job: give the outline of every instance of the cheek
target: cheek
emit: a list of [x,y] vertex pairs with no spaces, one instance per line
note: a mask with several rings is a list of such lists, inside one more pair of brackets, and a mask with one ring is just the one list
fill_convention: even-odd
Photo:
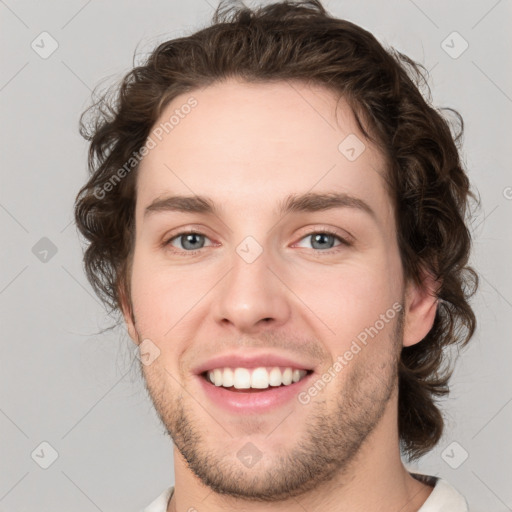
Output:
[[201,276],[198,268],[188,267],[170,267],[158,263],[152,258],[140,251],[134,255],[131,286],[131,292],[133,307],[139,333],[145,337],[156,340],[168,339],[177,336],[186,323],[187,315],[207,293],[215,281],[214,279],[210,285],[206,276]]
[[307,278],[301,275],[301,279],[296,282],[295,288],[299,297],[303,297],[306,304],[315,315],[316,323],[320,322],[327,327],[321,329],[331,352],[343,353],[351,344],[353,340],[358,339],[363,342],[375,339],[390,339],[396,320],[401,298],[400,285],[401,271],[396,259],[380,252],[369,258],[354,259],[343,266],[319,269],[308,273]]

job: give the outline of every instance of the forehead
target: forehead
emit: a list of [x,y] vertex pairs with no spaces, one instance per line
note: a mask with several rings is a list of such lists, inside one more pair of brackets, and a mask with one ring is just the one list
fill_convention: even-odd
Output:
[[140,163],[137,187],[137,216],[141,216],[144,208],[156,198],[168,195],[198,195],[210,197],[224,209],[231,205],[241,210],[255,208],[261,212],[267,207],[275,211],[275,204],[291,193],[322,192],[348,193],[370,203],[381,219],[390,214],[390,202],[385,191],[385,163],[383,155],[362,136],[350,107],[342,98],[335,113],[336,99],[333,93],[321,87],[289,82],[255,84],[231,80],[175,97],[165,109],[150,133],[154,146]]

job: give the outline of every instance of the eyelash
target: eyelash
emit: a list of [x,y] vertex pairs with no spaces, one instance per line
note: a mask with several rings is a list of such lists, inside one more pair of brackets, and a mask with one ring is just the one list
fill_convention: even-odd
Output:
[[[336,238],[340,241],[339,245],[327,250],[323,250],[313,249],[315,252],[327,255],[338,252],[344,246],[349,247],[353,244],[335,232],[328,229],[322,229],[324,230],[312,231],[304,235],[299,241],[299,242],[306,238],[316,234],[321,234],[330,235]],[[205,234],[198,231],[191,230],[189,231],[185,231],[175,234],[170,238],[163,242],[163,248],[172,247],[171,252],[178,254],[194,255],[200,252],[202,249],[188,251],[186,250],[176,250],[171,244],[172,241],[186,235],[193,234],[203,236],[208,238]]]

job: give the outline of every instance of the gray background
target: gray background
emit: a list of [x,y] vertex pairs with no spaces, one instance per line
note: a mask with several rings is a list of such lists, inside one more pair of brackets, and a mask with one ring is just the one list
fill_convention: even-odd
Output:
[[[86,177],[86,144],[77,133],[79,115],[90,102],[91,90],[101,82],[118,79],[131,68],[134,49],[140,61],[158,42],[190,32],[209,22],[216,0],[121,1],[75,0],[47,2],[0,0],[1,75],[0,82],[2,177],[0,192],[0,220],[2,227],[0,291],[2,347],[0,383],[0,511],[138,511],[173,482],[172,442],[166,437],[139,378],[132,343],[123,329],[96,334],[112,323],[88,285],[82,269],[80,242],[72,218],[73,199]],[[460,360],[453,377],[450,397],[443,402],[448,425],[439,446],[411,469],[444,477],[466,496],[473,512],[512,510],[510,423],[512,419],[511,339],[512,289],[510,263],[512,202],[510,119],[512,112],[512,83],[510,65],[511,0],[453,1],[331,1],[324,4],[333,13],[362,25],[387,45],[393,45],[430,69],[434,104],[455,107],[464,117],[466,128],[463,154],[472,182],[482,197],[482,209],[472,224],[474,251],[471,263],[481,274],[481,287],[473,302],[480,323],[477,333]],[[51,49],[49,36],[39,36],[46,30],[59,45],[52,55],[43,59],[39,53]],[[39,466],[51,463],[54,449],[59,456],[46,470]],[[466,40],[468,49],[456,58]],[[38,53],[30,45],[39,44]]]

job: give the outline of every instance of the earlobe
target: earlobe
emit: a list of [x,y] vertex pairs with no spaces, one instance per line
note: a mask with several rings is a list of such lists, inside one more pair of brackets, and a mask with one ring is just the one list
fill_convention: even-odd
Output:
[[411,346],[420,342],[425,338],[433,326],[439,301],[437,295],[440,284],[430,272],[423,271],[422,276],[422,283],[419,285],[413,282],[408,283],[406,291],[406,297],[403,342],[403,346]]

